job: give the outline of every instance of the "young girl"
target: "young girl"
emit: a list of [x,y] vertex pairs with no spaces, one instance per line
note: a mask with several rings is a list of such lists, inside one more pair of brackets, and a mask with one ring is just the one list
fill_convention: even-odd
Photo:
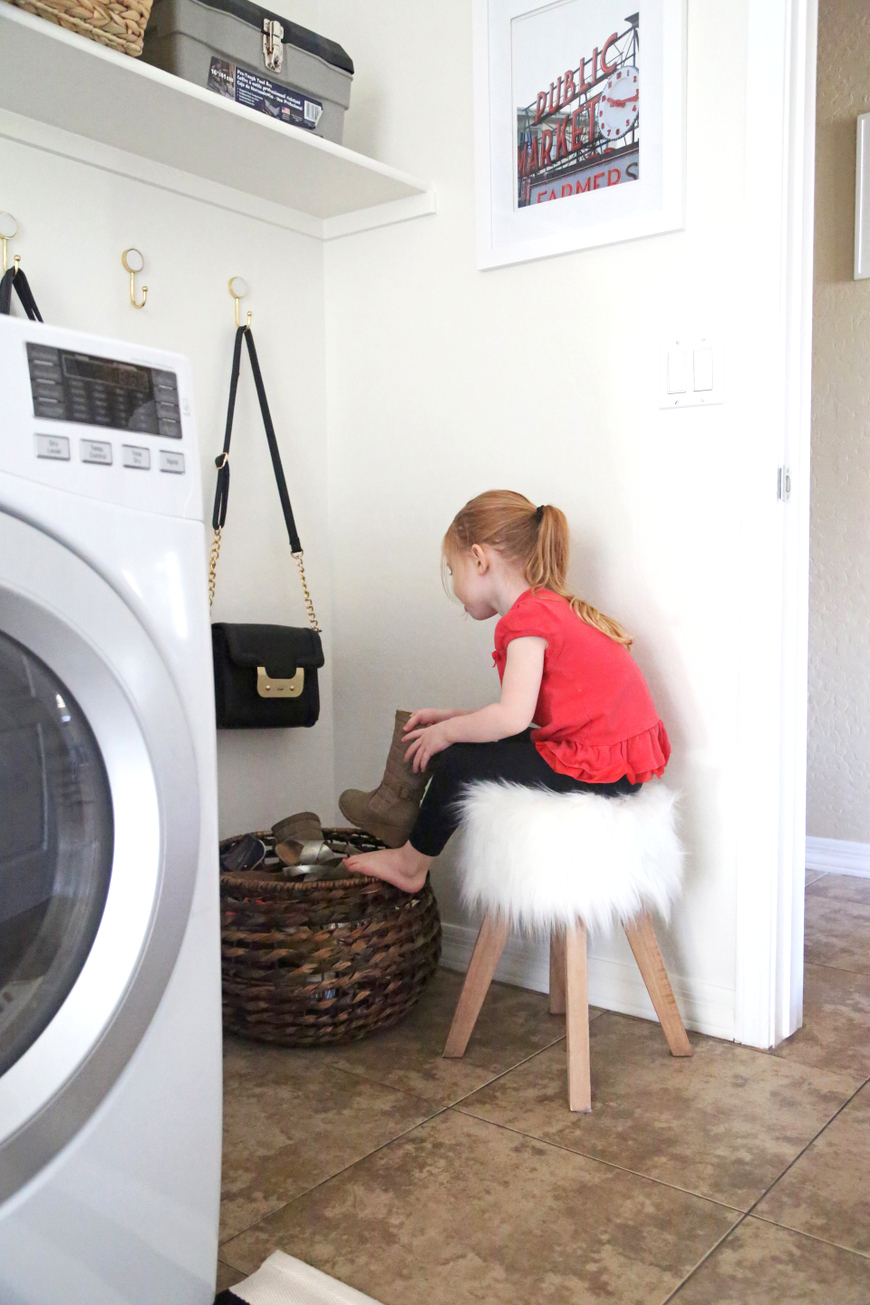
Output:
[[607,797],[636,793],[644,782],[664,773],[671,747],[642,675],[628,651],[632,641],[619,624],[566,591],[570,536],[564,514],[552,505],[536,506],[520,494],[493,490],[473,499],[459,512],[445,535],[441,552],[456,595],[475,621],[498,616],[493,657],[502,683],[500,702],[474,711],[425,709],[414,712],[406,726],[407,754],[417,772],[428,768],[432,777],[408,842],[403,847],[350,857],[346,863],[350,870],[378,877],[411,892],[420,891],[433,858],[440,853],[459,822],[456,803],[466,785],[478,780],[498,780],[560,792],[590,791]]

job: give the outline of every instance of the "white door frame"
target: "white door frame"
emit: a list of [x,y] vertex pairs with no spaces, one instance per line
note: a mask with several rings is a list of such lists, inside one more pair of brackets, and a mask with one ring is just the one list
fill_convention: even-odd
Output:
[[[738,864],[735,1038],[758,1048],[773,1046],[801,1026],[802,1018],[806,773],[813,209],[817,0],[748,0],[746,219],[747,282],[755,292],[746,312],[746,347],[767,365],[755,367],[753,411],[757,413],[748,492],[751,502],[740,546],[744,575],[761,575],[745,610],[735,614],[745,634],[740,677],[742,762],[737,811],[744,837]],[[787,502],[777,500],[777,468],[788,467],[792,491]]]

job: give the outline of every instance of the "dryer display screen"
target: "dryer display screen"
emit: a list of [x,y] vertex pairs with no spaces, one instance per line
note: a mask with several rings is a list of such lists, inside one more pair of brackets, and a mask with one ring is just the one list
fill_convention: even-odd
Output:
[[112,359],[88,355],[28,342],[27,349],[34,413],[35,417],[99,426],[175,439],[182,437],[176,373]]

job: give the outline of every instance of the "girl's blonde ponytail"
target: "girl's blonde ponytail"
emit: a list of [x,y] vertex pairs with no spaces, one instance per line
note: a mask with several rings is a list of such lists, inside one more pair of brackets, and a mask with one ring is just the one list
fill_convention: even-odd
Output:
[[471,549],[474,544],[486,545],[500,552],[508,559],[521,565],[524,575],[532,589],[544,588],[565,598],[581,620],[627,648],[631,648],[632,638],[619,623],[569,592],[566,585],[570,548],[569,528],[564,513],[552,505],[534,506],[525,496],[509,491],[489,491],[470,501],[457,515],[444,537],[443,552],[446,559]]

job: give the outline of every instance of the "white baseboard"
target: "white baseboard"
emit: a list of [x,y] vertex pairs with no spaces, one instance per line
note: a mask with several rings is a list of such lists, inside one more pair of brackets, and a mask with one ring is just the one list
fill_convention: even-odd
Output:
[[807,836],[806,841],[806,852],[805,863],[807,869],[838,874],[870,878],[870,844],[812,836]]
[[[639,972],[634,965],[596,956],[589,952],[589,1004],[653,1021],[656,1017]],[[671,974],[670,979],[677,1002],[687,1027],[708,1035],[728,1040],[734,1039],[735,1000],[733,990]],[[495,975],[496,980],[540,992],[547,992],[549,987],[549,961],[547,943],[533,939],[510,936]],[[473,927],[444,922],[441,963],[445,968],[463,973],[467,970],[477,934]]]

